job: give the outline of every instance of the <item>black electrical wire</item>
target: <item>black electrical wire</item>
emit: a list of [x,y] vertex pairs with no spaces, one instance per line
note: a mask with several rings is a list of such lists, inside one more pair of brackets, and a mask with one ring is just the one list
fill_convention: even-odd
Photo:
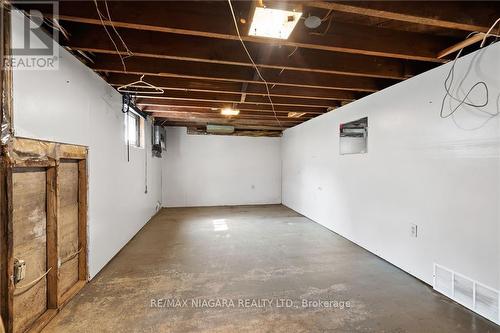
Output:
[[122,98],[123,103],[122,110],[123,113],[126,114],[126,129],[127,133],[125,134],[127,139],[127,162],[130,162],[130,140],[128,131],[129,129],[129,117],[128,113],[129,111],[132,98],[129,94],[124,94]]

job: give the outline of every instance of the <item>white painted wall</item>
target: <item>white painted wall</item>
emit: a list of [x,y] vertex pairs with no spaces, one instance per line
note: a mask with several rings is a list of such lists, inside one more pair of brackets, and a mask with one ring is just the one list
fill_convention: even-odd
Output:
[[[283,163],[283,203],[319,223],[360,245],[428,283],[432,284],[432,270],[434,261],[495,288],[500,288],[500,158],[500,117],[489,119],[482,114],[469,108],[461,108],[454,118],[441,119],[439,115],[440,104],[444,93],[443,82],[451,64],[447,64],[362,99],[285,131],[282,143]],[[476,54],[468,77],[463,84],[464,92],[478,80],[484,80],[488,82],[490,103],[483,110],[493,113],[497,111],[500,95],[500,42]],[[339,124],[361,118],[368,115],[368,154],[339,156]],[[457,81],[461,78],[475,55],[469,55],[457,63]],[[418,224],[419,234],[417,238],[410,238],[410,223]],[[473,100],[478,101],[483,94],[472,94]]]
[[205,135],[188,135],[185,127],[167,127],[167,147],[163,177],[163,191],[164,205],[168,207],[177,206],[207,206],[281,203],[281,138],[269,138]]
[[[124,140],[124,123],[121,111],[121,96],[104,81],[64,49],[60,48],[59,71],[15,71],[13,77],[15,135],[25,137],[89,146],[89,196],[88,200],[89,250],[89,272],[92,277],[130,240],[155,212],[155,206],[161,199],[161,159],[151,158],[150,139],[150,126],[146,125],[146,149],[130,148],[130,162],[127,162],[127,152]],[[22,33],[13,17],[13,39],[19,41],[22,37]],[[147,155],[148,169],[148,193],[145,195],[145,159]]]

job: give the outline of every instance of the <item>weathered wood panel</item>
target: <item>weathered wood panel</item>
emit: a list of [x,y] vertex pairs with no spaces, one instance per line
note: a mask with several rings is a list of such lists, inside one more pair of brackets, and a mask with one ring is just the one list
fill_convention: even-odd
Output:
[[81,251],[79,255],[79,280],[83,281],[87,281],[88,277],[87,254],[88,249],[87,246],[87,217],[88,205],[87,201],[88,189],[87,166],[87,160],[85,159],[78,162],[79,190],[78,194],[79,200],[79,244]]
[[33,324],[47,309],[47,281],[45,277],[31,287],[22,288],[45,274],[47,269],[46,256],[46,171],[42,169],[15,169],[13,173],[13,248],[14,258],[23,259],[26,263],[26,275],[24,280],[19,282],[14,293],[13,316],[13,332],[23,332]]
[[47,305],[49,309],[58,309],[58,276],[59,270],[54,268],[58,268],[58,248],[57,225],[57,198],[58,194],[57,189],[57,169],[55,165],[51,167],[47,168],[47,267],[54,267],[47,275],[47,286],[48,290],[47,301]]
[[78,161],[71,161],[65,160],[59,163],[58,173],[58,232],[59,259],[61,264],[59,274],[59,282],[58,287],[60,296],[70,289],[78,280],[78,276],[79,270],[78,265],[79,237],[78,224],[79,218],[78,187]]

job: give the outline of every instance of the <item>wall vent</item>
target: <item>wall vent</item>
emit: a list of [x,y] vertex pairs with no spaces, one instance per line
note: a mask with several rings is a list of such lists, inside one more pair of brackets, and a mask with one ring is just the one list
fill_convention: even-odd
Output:
[[437,291],[454,300],[464,306],[484,317],[500,325],[500,295],[499,291],[487,286],[441,265],[434,263],[433,288]]

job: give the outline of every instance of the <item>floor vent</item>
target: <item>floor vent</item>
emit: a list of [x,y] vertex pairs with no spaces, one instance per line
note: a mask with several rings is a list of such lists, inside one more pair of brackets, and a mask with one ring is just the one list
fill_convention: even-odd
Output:
[[438,264],[434,264],[433,285],[434,289],[484,317],[500,325],[500,295],[499,291],[482,284],[463,275]]

